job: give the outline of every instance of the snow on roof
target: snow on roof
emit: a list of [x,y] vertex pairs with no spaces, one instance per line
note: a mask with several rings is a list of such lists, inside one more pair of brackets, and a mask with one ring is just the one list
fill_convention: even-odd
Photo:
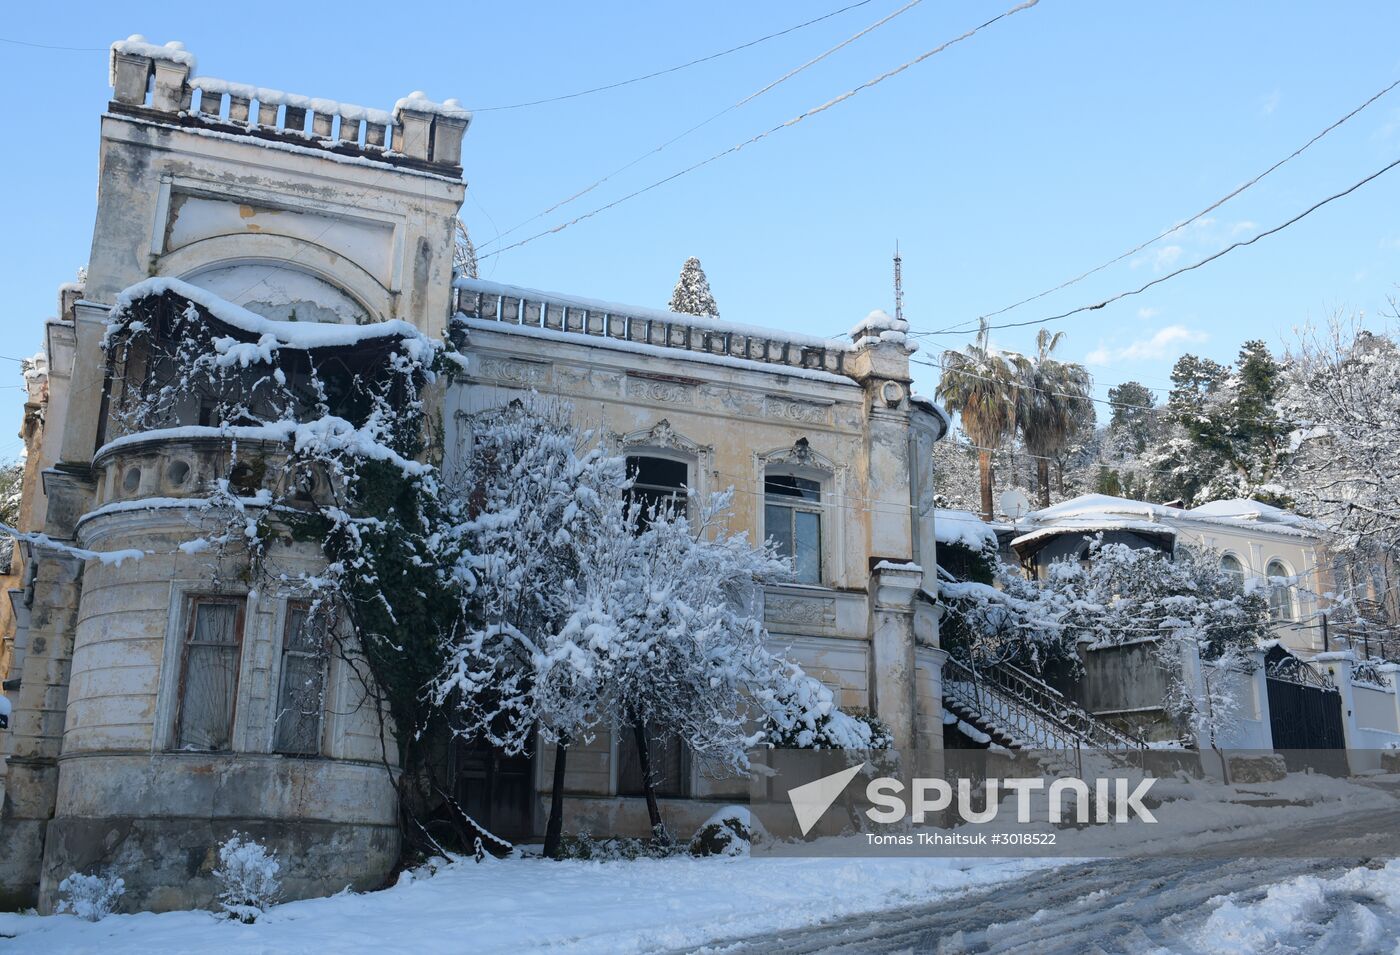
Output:
[[672,348],[661,345],[599,336],[469,317],[459,318],[468,329],[521,335],[548,340],[652,356],[669,360],[689,361],[847,386],[856,387],[854,381],[849,377],[821,370]]
[[[510,285],[460,276],[453,283],[455,288],[509,298],[524,299],[600,311],[615,314],[682,324],[714,331],[731,332],[751,337],[771,339],[829,351],[855,351],[854,345],[848,342],[766,327],[727,322],[720,319],[591,299],[573,295]],[[590,340],[596,340],[598,336],[589,336]]]
[[[127,39],[113,42],[110,47],[111,53],[147,57],[175,62],[187,66],[192,73],[196,64],[195,56],[184,48],[184,44],[179,41],[170,41],[163,45],[158,45],[148,42],[145,36],[138,34],[132,34]],[[114,83],[114,78],[109,79]]]
[[1287,510],[1260,502],[1246,499],[1231,499],[1211,502],[1189,510],[1182,515],[1188,519],[1231,526],[1248,527],[1301,534],[1321,534],[1322,528],[1316,522]]
[[900,344],[910,353],[917,351],[918,346],[907,341],[909,323],[902,319],[893,318],[882,310],[876,308],[850,330],[850,337],[854,340],[856,348],[863,348],[884,342]]
[[1097,519],[1084,518],[1041,527],[1013,539],[1010,546],[1019,550],[1027,545],[1053,537],[1067,534],[1088,535],[1118,531],[1125,531],[1148,535],[1175,538],[1177,530],[1167,525],[1151,521],[1107,518]]
[[458,100],[450,98],[440,103],[433,101],[422,91],[413,91],[407,96],[396,101],[394,108],[395,113],[405,109],[438,114],[443,116],[471,121],[472,113],[463,108]]
[[938,508],[934,509],[934,536],[938,544],[958,544],[975,551],[981,550],[985,545],[996,546],[997,539],[994,529],[974,514],[966,510]]
[[1180,518],[1183,512],[1179,509],[1151,503],[1100,494],[1085,494],[1027,514],[1023,520],[1037,524],[1055,522],[1067,518],[1095,515],[1113,515],[1158,520]]
[[910,391],[909,399],[912,404],[924,410],[932,413],[942,421],[945,436],[951,428],[951,418],[943,407],[927,396]]
[[125,289],[117,296],[108,318],[109,328],[132,303],[145,297],[172,292],[203,307],[219,321],[255,336],[272,336],[280,347],[303,349],[347,346],[378,338],[399,337],[427,348],[431,346],[431,340],[414,326],[402,320],[393,320],[361,325],[349,325],[309,322],[273,321],[228,301],[209,291],[173,278],[157,277],[141,281]]

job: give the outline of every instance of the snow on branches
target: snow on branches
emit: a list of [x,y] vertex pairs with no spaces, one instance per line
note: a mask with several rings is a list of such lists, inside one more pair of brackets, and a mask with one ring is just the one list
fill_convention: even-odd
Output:
[[1168,676],[1167,712],[1195,737],[1200,721],[1223,716],[1229,708],[1223,690],[1206,700],[1191,669],[1197,660],[1213,661],[1217,670],[1246,668],[1248,653],[1269,636],[1267,596],[1259,589],[1246,587],[1222,568],[1216,554],[1178,544],[1174,555],[1095,539],[1084,561],[1066,558],[1050,564],[1043,580],[1027,580],[1011,567],[997,566],[997,586],[968,581],[941,581],[939,595],[948,610],[946,631],[950,651],[977,666],[1005,662],[1035,670],[1055,660],[1078,669],[1077,646],[1105,647],[1145,641],[1156,645],[1155,655]]
[[1400,349],[1391,337],[1366,331],[1357,321],[1333,321],[1325,332],[1302,335],[1297,352],[1291,355],[1281,404],[1285,417],[1294,424],[1289,439],[1291,454],[1283,481],[1301,510],[1334,530],[1333,549],[1363,553],[1373,546],[1400,557],[1400,378]]
[[673,291],[668,307],[672,312],[718,318],[719,310],[709,286],[708,280],[697,257],[691,256],[685,261],[677,283]]

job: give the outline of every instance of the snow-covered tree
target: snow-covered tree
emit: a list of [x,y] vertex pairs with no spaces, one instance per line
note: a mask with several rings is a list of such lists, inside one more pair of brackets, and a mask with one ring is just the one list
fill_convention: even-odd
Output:
[[1174,555],[1095,540],[1085,561],[1067,558],[1051,564],[1042,580],[1028,580],[1004,564],[997,569],[997,587],[973,581],[940,581],[940,598],[947,608],[945,631],[950,651],[975,666],[1005,662],[1033,669],[1057,661],[1077,667],[1075,648],[1080,642],[1108,645],[1155,639],[1157,660],[1168,675],[1168,691],[1162,705],[1186,736],[1215,738],[1228,721],[1230,708],[1223,696],[1202,695],[1194,676],[1182,666],[1185,660],[1223,661],[1220,666],[1243,666],[1244,654],[1269,636],[1267,599],[1260,590],[1242,588],[1237,578],[1224,571],[1216,554],[1179,544]]
[[1354,551],[1377,546],[1394,558],[1400,555],[1400,398],[1400,349],[1392,336],[1366,331],[1357,320],[1334,320],[1326,330],[1302,334],[1288,370],[1282,403],[1286,415],[1296,426],[1289,438],[1292,453],[1283,482],[1302,510],[1327,525],[1335,533],[1333,548]]
[[678,281],[673,291],[668,307],[672,312],[708,317],[719,317],[719,310],[710,289],[708,280],[697,257],[688,257],[683,265]]
[[454,731],[465,738],[484,740],[506,753],[524,752],[536,731],[554,747],[554,789],[546,840],[546,852],[556,852],[562,831],[563,783],[569,744],[589,737],[602,718],[598,696],[605,686],[598,677],[605,660],[598,638],[607,634],[607,621],[584,619],[592,608],[580,582],[588,563],[622,529],[620,517],[626,478],[624,461],[587,448],[588,438],[569,427],[565,408],[542,412],[519,401],[471,420],[471,445],[463,472],[452,481],[466,520],[457,530],[464,542],[458,575],[475,583],[462,592],[458,627],[448,635],[449,659],[430,685],[431,699],[451,712]]

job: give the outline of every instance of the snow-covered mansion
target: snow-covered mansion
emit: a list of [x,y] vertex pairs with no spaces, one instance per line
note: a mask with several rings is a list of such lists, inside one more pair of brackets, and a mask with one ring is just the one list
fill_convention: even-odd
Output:
[[[130,372],[119,382],[103,345],[109,313],[119,303],[172,303],[235,342],[310,349],[349,366],[402,330],[442,339],[462,328],[465,365],[429,390],[430,416],[453,455],[465,416],[531,392],[558,398],[630,463],[648,494],[735,489],[734,526],[777,541],[797,567],[797,582],[768,589],[762,612],[773,641],[835,691],[843,708],[879,716],[902,748],[942,746],[943,714],[937,617],[922,568],[934,568],[931,450],[949,424],[935,404],[910,392],[909,350],[899,325],[877,312],[838,341],[459,278],[453,275],[454,223],[464,195],[462,143],[471,115],[413,93],[387,112],[197,76],[189,53],[132,39],[112,47],[112,100],[101,121],[97,213],[84,283],[62,289],[59,315],[46,324],[47,379],[31,381],[29,463],[22,527],[69,548],[28,540],[22,590],[11,591],[18,622],[6,691],[15,708],[1,747],[0,900],[49,908],[65,875],[109,865],[126,877],[128,904],[161,910],[207,899],[214,847],[234,830],[252,833],[280,851],[289,896],[380,885],[399,855],[399,818],[380,728],[349,668],[332,661],[318,710],[306,714],[293,698],[309,663],[300,604],[253,588],[238,572],[211,574],[209,555],[188,544],[207,524],[210,485],[229,478],[247,501],[300,479],[279,466],[277,441],[256,439],[263,465],[227,473],[233,437],[191,399],[176,430],[119,429],[112,409],[117,390],[145,387]],[[645,832],[636,752],[605,736],[569,758],[570,825],[598,832]],[[464,748],[454,753],[464,802],[505,835],[539,832],[546,761]],[[702,819],[736,784],[709,780],[678,750],[657,753],[665,810],[680,826]],[[322,554],[315,543],[286,540],[285,566],[313,571]],[[147,554],[131,561],[95,556],[134,550]]]

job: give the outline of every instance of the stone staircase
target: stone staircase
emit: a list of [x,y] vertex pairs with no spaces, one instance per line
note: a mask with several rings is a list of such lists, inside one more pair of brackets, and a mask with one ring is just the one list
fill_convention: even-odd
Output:
[[975,668],[950,657],[943,667],[944,709],[988,736],[996,744],[1012,751],[1034,751],[1049,770],[1082,772],[1086,760],[1106,766],[1130,766],[1139,762],[1146,745],[1142,740],[1106,724],[1039,679],[1005,662]]

